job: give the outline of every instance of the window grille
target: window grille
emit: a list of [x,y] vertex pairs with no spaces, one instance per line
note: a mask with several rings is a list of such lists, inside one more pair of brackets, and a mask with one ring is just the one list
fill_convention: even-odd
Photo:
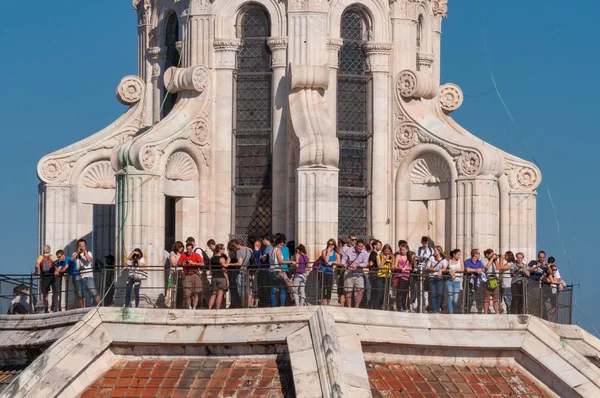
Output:
[[271,166],[272,155],[271,148],[271,109],[272,105],[271,90],[272,81],[271,70],[271,55],[266,41],[270,34],[268,17],[263,9],[250,7],[241,18],[240,34],[242,42],[237,58],[236,81],[236,121],[234,133],[235,139],[235,179],[234,183],[235,201],[235,236],[258,237],[271,232],[272,197]]
[[368,206],[368,198],[370,191],[369,165],[370,161],[370,136],[367,125],[368,79],[366,61],[362,48],[366,27],[362,16],[355,11],[349,11],[342,15],[341,34],[344,43],[339,54],[337,98],[337,134],[340,146],[339,177],[338,232],[340,236],[346,236],[351,233],[366,237],[370,232],[370,224]]

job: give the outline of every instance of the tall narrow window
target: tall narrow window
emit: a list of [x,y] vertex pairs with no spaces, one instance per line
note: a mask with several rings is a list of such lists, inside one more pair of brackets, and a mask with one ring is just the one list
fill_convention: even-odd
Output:
[[[180,57],[176,46],[179,39],[179,26],[176,14],[172,13],[168,18],[166,26],[165,37],[166,57],[164,71],[173,66],[178,67]],[[162,118],[168,115],[174,106],[177,100],[177,94],[172,94],[168,92],[169,81],[164,81],[163,93],[161,97],[161,101],[164,100],[164,104],[162,114]],[[166,100],[165,95],[167,95]]]
[[236,81],[235,138],[235,234],[250,237],[257,237],[271,232],[272,196],[271,178],[272,174],[271,165],[272,154],[271,149],[271,109],[272,105],[271,94],[272,81],[271,56],[266,40],[270,35],[270,27],[268,15],[262,8],[253,7],[247,9],[239,20],[238,31],[242,40],[241,47],[237,57]]
[[417,40],[416,45],[418,53],[419,52],[423,43],[423,17],[421,14],[418,19],[417,28]]
[[343,43],[339,56],[337,87],[337,134],[340,146],[339,177],[339,195],[338,232],[340,236],[346,236],[352,232],[360,236],[367,236],[370,232],[368,201],[370,190],[369,163],[370,165],[369,142],[370,135],[367,124],[368,77],[366,73],[366,62],[362,47],[365,38],[366,28],[362,15],[355,11],[351,10],[343,14],[341,24],[341,36]]

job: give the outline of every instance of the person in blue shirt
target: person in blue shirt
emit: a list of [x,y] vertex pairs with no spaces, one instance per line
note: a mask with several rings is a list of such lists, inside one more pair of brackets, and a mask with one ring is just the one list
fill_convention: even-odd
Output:
[[471,258],[467,259],[464,263],[464,269],[468,276],[470,290],[467,303],[467,313],[470,313],[473,302],[478,294],[482,285],[481,281],[480,276],[484,271],[484,266],[480,259],[481,255],[479,249],[471,249]]
[[[63,250],[58,250],[56,253],[57,259],[54,264],[56,269],[60,269],[59,274],[61,277],[56,278],[61,280],[59,283],[62,283],[62,275],[68,275],[73,282],[75,296],[80,309],[85,307],[84,298],[84,294],[83,290],[82,279],[77,267],[76,263],[70,258],[68,258]],[[68,307],[68,301],[66,304],[66,310]],[[68,290],[68,281],[67,283],[67,292]]]

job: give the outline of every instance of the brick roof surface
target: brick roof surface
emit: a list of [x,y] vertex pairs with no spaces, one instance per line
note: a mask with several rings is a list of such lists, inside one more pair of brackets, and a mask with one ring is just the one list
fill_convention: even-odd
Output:
[[2,393],[6,388],[27,366],[2,366],[0,369],[0,393]]
[[515,398],[520,397],[534,398],[549,397],[542,389],[515,367],[505,366],[485,366],[429,365],[421,364],[366,362],[373,397],[438,397],[467,398],[492,397],[496,398],[507,397]]
[[148,361],[123,361],[116,364],[99,378],[82,394],[82,398],[95,397],[251,397],[295,397],[290,363],[267,360],[241,360],[201,359],[202,360]]

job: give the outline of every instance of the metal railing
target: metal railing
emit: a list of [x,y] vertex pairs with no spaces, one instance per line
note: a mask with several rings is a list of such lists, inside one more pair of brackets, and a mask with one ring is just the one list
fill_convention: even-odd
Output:
[[[214,278],[210,270],[187,276],[181,267],[143,267],[144,273],[136,273],[134,268],[118,266],[101,268],[83,283],[75,281],[80,277],[63,275],[58,290],[57,308],[52,308],[51,291],[47,301],[51,310],[56,311],[94,305],[99,301],[105,306],[119,306],[169,308],[190,308],[197,301],[195,308],[216,308],[217,301],[221,302],[221,308],[242,308],[305,305],[342,305],[388,311],[459,313],[495,313],[531,314],[556,323],[571,324],[572,317],[573,286],[554,286],[520,276],[513,277],[509,287],[502,288],[502,280],[497,280],[498,286],[492,289],[476,275],[458,274],[453,279],[448,273],[436,278],[420,271],[402,275],[394,270],[346,271],[339,267],[326,267],[312,268],[310,263],[306,274],[297,274],[291,267],[266,265],[239,267],[231,266],[224,270],[223,278]],[[0,309],[7,314],[15,285],[21,284],[27,287],[30,295],[31,309],[43,310],[43,293],[38,286],[45,286],[40,277],[32,275],[0,275]]]

